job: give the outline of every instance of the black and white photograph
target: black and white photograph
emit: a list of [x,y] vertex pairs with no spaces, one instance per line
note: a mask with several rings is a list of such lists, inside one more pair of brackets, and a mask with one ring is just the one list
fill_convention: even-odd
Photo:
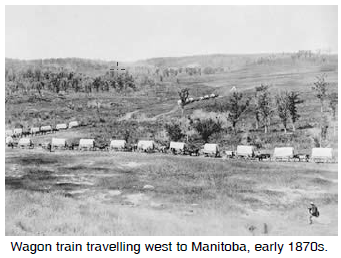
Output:
[[338,5],[108,5],[6,5],[5,10],[5,145],[5,217],[5,236],[300,236],[338,236]]

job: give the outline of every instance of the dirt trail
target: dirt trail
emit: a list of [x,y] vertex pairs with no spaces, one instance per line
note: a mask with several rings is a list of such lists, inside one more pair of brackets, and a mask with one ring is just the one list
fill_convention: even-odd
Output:
[[178,110],[178,106],[173,106],[175,107],[171,110],[167,112],[163,113],[157,115],[152,118],[151,119],[155,120],[162,116],[165,116],[173,113],[177,111]]
[[124,116],[119,119],[119,121],[128,120],[132,118],[133,114],[137,113],[138,112],[140,111],[138,110],[134,110],[136,111],[129,112],[124,115]]
[[[169,115],[179,110],[177,105],[169,111],[162,113],[152,117],[147,117],[142,120],[146,121],[154,121],[163,116]],[[126,113],[124,116],[119,119],[119,121],[132,119],[133,114],[135,114],[139,112],[141,110],[137,110],[135,111]]]

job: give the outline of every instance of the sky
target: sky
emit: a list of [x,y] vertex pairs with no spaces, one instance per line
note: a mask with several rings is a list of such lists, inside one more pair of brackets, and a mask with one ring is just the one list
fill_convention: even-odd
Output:
[[337,6],[5,6],[5,55],[9,58],[29,59],[74,57],[109,60],[134,61],[147,58],[212,54],[234,54],[291,52],[302,50],[328,49],[335,54],[338,50],[338,27]]

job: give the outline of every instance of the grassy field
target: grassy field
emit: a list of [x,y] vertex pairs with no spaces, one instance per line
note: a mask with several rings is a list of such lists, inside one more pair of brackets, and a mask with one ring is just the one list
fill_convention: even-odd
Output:
[[[6,195],[6,220],[5,235],[12,235],[338,235],[338,193],[337,189],[338,181],[337,164],[288,163],[257,162],[155,154],[61,151],[49,153],[43,150],[20,150],[6,148]],[[321,216],[314,221],[314,225],[309,225],[307,208],[310,201],[314,201],[320,209]]]

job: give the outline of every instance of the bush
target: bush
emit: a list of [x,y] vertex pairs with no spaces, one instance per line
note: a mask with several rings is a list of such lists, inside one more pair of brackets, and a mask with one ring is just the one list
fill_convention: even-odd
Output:
[[220,121],[218,120],[216,120],[216,121],[211,118],[207,119],[201,119],[203,120],[198,119],[194,122],[193,126],[195,129],[199,134],[204,142],[208,142],[209,137],[215,133],[219,133],[222,129],[222,125]]
[[174,141],[178,141],[184,137],[185,136],[182,132],[180,125],[176,123],[172,124],[169,123],[164,126],[166,131],[169,136],[170,140]]

